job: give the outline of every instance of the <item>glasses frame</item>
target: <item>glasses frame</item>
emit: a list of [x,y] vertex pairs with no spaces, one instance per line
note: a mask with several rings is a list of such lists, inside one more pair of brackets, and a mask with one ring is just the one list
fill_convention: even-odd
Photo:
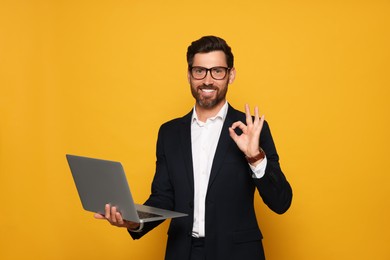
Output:
[[[207,68],[200,66],[191,66],[190,65],[189,70],[191,77],[197,80],[202,80],[207,77],[207,74],[210,73],[210,75],[213,79],[218,80],[224,80],[228,74],[230,72],[231,68],[222,66],[216,66],[211,68]],[[226,71],[226,72],[223,78],[215,78],[213,75],[212,70],[218,68],[225,69]],[[194,77],[192,69],[193,70],[195,68],[199,68],[207,70],[203,78],[200,78]]]

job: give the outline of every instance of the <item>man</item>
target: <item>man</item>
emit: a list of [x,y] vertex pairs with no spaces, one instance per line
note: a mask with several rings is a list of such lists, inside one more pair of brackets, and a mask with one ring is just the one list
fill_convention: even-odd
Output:
[[[254,206],[254,194],[256,188],[268,207],[276,213],[282,214],[291,206],[292,190],[279,165],[279,160],[269,127],[263,116],[259,117],[258,107],[254,108],[254,117],[251,116],[249,106],[245,105],[245,114],[236,110],[227,103],[226,96],[229,84],[233,83],[236,75],[232,50],[223,39],[213,36],[206,36],[192,43],[188,48],[187,56],[188,68],[188,79],[195,102],[195,106],[190,113],[181,118],[177,118],[162,125],[158,133],[156,170],[152,185],[152,192],[145,204],[161,208],[186,213],[190,216],[172,219],[168,233],[168,239],[165,260],[195,260],[199,259],[218,260],[236,259],[253,260],[265,259],[262,243],[262,235],[258,226]],[[112,225],[127,228],[134,239],[140,238],[162,222],[154,222],[143,225],[123,220],[116,208],[106,205],[105,215],[94,214],[96,218],[108,220]]]

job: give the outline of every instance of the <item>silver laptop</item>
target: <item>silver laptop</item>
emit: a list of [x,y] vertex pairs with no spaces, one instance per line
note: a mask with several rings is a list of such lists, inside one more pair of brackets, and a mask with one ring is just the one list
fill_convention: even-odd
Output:
[[130,221],[140,223],[187,216],[187,214],[166,210],[134,203],[125,174],[124,170],[120,162],[97,159],[67,154],[66,156],[83,208],[88,211],[99,213],[104,215],[105,211],[105,205],[109,204],[112,206],[116,206],[124,219]]

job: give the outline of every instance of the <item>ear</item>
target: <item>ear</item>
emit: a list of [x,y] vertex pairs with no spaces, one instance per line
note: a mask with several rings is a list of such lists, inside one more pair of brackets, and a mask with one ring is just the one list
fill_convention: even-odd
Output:
[[232,84],[234,82],[236,75],[236,71],[234,67],[230,70],[229,75],[229,84]]
[[190,83],[191,75],[190,76],[190,72],[187,68],[187,77],[188,83]]

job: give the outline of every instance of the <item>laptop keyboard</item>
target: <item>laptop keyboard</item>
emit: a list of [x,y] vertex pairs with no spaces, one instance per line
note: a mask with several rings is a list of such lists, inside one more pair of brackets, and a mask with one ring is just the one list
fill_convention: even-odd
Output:
[[140,219],[144,219],[156,217],[162,217],[162,216],[157,214],[146,212],[141,211],[137,211],[138,215]]

